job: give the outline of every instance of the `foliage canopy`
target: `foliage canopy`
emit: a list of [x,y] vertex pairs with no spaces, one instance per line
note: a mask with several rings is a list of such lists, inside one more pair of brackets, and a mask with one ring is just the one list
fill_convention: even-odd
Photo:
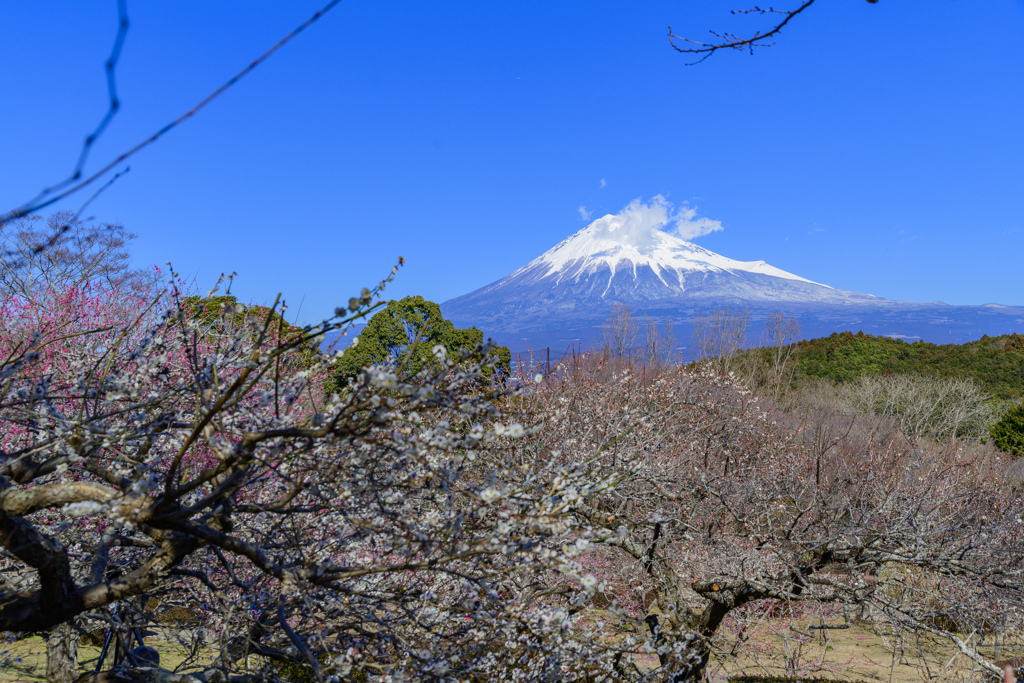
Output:
[[903,374],[909,373],[945,377],[974,378],[986,390],[998,398],[1009,399],[1024,397],[1024,336],[1016,334],[982,338],[968,343],[938,345],[921,341],[910,343],[895,339],[858,333],[844,332],[799,343],[795,379],[811,377],[826,378],[838,383],[851,381],[865,375]]
[[[410,296],[402,299],[389,301],[384,309],[375,314],[354,343],[342,353],[335,365],[335,381],[339,387],[354,378],[366,367],[387,362],[401,362],[407,374],[415,374],[438,362],[434,350],[439,345],[443,347],[447,356],[457,357],[462,349],[473,350],[483,343],[483,332],[475,327],[457,328],[448,320],[444,318],[438,305],[419,296]],[[493,346],[487,354],[497,360],[494,372],[506,375],[510,372],[511,354],[506,346]]]
[[1004,451],[1016,456],[1024,456],[1024,404],[1020,404],[1008,411],[991,429],[991,435],[995,446]]
[[194,321],[198,329],[203,329],[212,334],[229,334],[244,327],[248,323],[256,323],[254,329],[262,330],[265,325],[278,344],[282,345],[299,340],[296,351],[288,356],[288,362],[298,368],[308,368],[315,364],[322,355],[316,342],[308,336],[308,330],[287,322],[283,314],[284,310],[258,305],[245,305],[238,302],[237,297],[229,294],[200,297],[195,295],[182,298],[183,311],[190,320]]

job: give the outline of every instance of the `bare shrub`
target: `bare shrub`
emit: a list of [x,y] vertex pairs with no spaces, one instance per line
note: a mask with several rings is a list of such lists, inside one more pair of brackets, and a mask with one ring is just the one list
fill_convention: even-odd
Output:
[[646,366],[653,367],[671,364],[674,360],[674,351],[675,343],[674,326],[670,318],[666,318],[663,324],[659,325],[657,319],[648,316],[644,318],[645,345],[644,362]]
[[795,358],[798,348],[796,343],[799,339],[801,326],[795,317],[778,310],[769,313],[765,319],[762,346],[765,358],[763,378],[760,383],[774,400],[781,401],[789,389],[795,367]]
[[12,220],[0,221],[0,247],[6,254],[0,261],[0,293],[30,298],[41,292],[56,292],[100,281],[107,287],[134,288],[155,284],[155,273],[131,268],[128,244],[137,237],[120,224],[108,223],[98,225],[84,223],[67,210],[53,213],[45,221],[39,216],[22,216]]
[[611,354],[617,357],[624,357],[628,358],[633,351],[636,344],[639,332],[636,319],[629,305],[622,303],[615,303],[610,315],[604,325],[604,332],[605,344]]
[[910,374],[885,376],[866,375],[853,382],[835,385],[826,380],[812,380],[802,384],[795,400],[805,408],[825,408],[849,415],[879,415],[891,419],[908,435],[915,438],[928,436],[942,440],[964,436],[978,437],[985,434],[997,418],[998,410],[995,400],[971,378],[943,378]]
[[744,347],[750,316],[748,308],[716,307],[706,311],[695,313],[693,321],[695,345],[698,353],[698,358],[703,361],[715,361],[723,370],[727,371],[734,368],[737,352]]

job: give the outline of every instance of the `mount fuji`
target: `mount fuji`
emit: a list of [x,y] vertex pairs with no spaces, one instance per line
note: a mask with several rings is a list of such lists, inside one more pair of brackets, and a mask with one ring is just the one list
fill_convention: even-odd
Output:
[[750,313],[756,337],[757,320],[772,310],[781,310],[798,317],[805,337],[826,336],[832,332],[850,330],[939,343],[962,342],[986,334],[995,335],[1024,329],[1024,307],[990,304],[983,306],[953,306],[939,302],[923,304],[887,300],[876,296],[832,288],[758,261],[746,262],[729,259],[651,225],[638,225],[625,213],[603,216],[503,279],[441,304],[444,315],[460,326],[474,325],[514,350],[566,347],[570,344],[593,346],[602,339],[602,327],[616,305],[625,303],[638,317],[648,317],[662,324],[669,320],[687,338],[694,314],[719,306],[745,307]]

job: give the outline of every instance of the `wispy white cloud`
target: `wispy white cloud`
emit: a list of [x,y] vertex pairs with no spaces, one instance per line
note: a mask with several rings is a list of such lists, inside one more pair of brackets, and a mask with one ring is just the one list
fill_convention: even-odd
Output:
[[[714,232],[722,231],[724,229],[720,221],[697,215],[697,207],[691,207],[684,203],[676,214],[668,231],[685,240],[692,240]],[[659,194],[655,199],[661,198]]]
[[665,232],[687,240],[692,240],[723,229],[722,222],[697,215],[697,207],[692,207],[685,203],[677,208],[661,195],[656,195],[647,203],[640,199],[635,199],[617,214],[605,216],[595,221],[594,226],[600,235],[606,238],[640,247],[650,246],[653,242],[655,233],[659,231]]
[[606,179],[602,178],[601,178],[599,183],[602,188],[606,186]]
[[586,221],[590,219],[592,212],[588,210],[585,206],[582,205],[578,207],[578,211],[582,219]]

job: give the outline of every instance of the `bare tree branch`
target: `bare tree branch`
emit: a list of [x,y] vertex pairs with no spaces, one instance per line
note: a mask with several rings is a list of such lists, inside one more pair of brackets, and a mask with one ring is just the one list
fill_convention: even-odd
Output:
[[[688,64],[692,65],[702,62],[719,50],[728,49],[753,51],[757,47],[767,47],[775,44],[768,41],[778,34],[793,19],[813,4],[816,0],[804,0],[799,6],[791,10],[776,10],[772,8],[763,9],[758,6],[747,10],[735,10],[732,14],[782,14],[782,19],[778,21],[768,30],[755,32],[752,36],[744,37],[729,33],[710,32],[717,40],[709,42],[692,39],[675,34],[670,25],[668,36],[672,47],[679,53],[700,57]],[[692,47],[677,43],[677,41],[692,45]],[[875,2],[878,0],[868,0],[868,2]]]

